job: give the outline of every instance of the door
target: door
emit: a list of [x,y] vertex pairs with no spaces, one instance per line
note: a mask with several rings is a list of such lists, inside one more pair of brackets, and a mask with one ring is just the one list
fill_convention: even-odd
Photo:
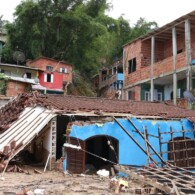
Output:
[[72,148],[66,148],[67,154],[67,168],[70,173],[74,173],[78,174],[86,172],[85,171],[85,151],[86,145],[85,147],[85,142],[76,138],[71,138],[70,136],[70,144],[76,145],[77,146],[81,146],[82,150],[80,150]]

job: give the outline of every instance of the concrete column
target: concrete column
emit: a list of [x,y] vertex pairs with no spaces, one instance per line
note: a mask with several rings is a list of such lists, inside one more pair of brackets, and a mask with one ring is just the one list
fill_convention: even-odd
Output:
[[154,83],[153,79],[154,75],[154,69],[155,55],[155,38],[153,35],[151,38],[151,62],[150,77],[150,89],[151,101],[154,101]]
[[176,64],[177,48],[177,42],[176,33],[176,29],[174,26],[172,29],[172,44],[173,48],[172,46],[173,50],[173,72],[174,70],[173,75],[173,101],[174,105],[177,105],[177,79],[176,68]]
[[191,36],[190,27],[190,23],[189,19],[186,19],[185,22],[185,41],[186,57],[186,64],[188,68],[187,69],[187,84],[186,88],[188,91],[192,90],[192,86],[191,71],[191,60],[192,62],[191,55]]
[[[126,68],[125,70],[126,64],[125,65],[126,62],[125,57],[126,59],[124,48],[123,49],[123,88],[125,85],[125,79],[126,75],[125,77],[126,73]],[[122,99],[128,99],[128,95],[127,97],[126,92],[122,87]]]

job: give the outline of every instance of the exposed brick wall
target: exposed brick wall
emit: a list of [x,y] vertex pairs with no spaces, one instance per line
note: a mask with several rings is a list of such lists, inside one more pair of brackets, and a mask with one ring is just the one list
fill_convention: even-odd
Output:
[[[150,75],[151,53],[151,39],[148,40],[143,40],[145,41],[138,40],[124,47],[124,51],[126,52],[125,65],[126,63],[124,72],[125,78],[124,87],[146,79],[150,79]],[[163,74],[173,71],[172,43],[172,39],[170,39],[165,41],[161,41],[155,40],[155,56],[154,73],[154,77],[157,77]],[[185,39],[185,34],[180,34],[182,35],[177,36],[177,50],[181,50],[181,53],[177,54],[176,61],[176,68],[178,69],[186,66],[186,62]],[[128,61],[133,58],[134,58],[136,57],[137,66],[135,72],[129,74],[128,71]],[[193,36],[193,32],[194,34],[195,32],[194,28],[191,33],[192,58],[193,59],[195,59],[195,46],[195,36]]]
[[6,92],[6,96],[10,97],[15,96],[22,93],[26,92],[26,90],[30,88],[30,84],[20,82],[14,81],[8,81],[7,84]]
[[191,52],[192,55],[192,59],[195,59],[195,29],[192,29],[191,34],[191,44],[192,54]]

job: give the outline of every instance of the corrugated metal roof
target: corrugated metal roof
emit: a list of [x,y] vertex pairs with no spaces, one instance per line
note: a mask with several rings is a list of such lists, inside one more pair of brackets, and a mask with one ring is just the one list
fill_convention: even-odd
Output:
[[11,126],[11,127],[1,134],[0,135],[0,152],[3,152],[5,146],[9,146],[11,149],[10,145],[13,141],[16,143],[15,148],[17,148],[10,157],[15,155],[26,146],[29,142],[33,140],[45,126],[52,118],[56,116],[52,111],[42,107],[36,107],[34,108],[26,107],[20,116]]

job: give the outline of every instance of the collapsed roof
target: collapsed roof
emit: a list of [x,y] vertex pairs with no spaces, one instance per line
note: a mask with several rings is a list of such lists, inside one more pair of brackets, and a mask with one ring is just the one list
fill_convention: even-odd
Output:
[[155,102],[136,101],[128,100],[106,99],[99,98],[93,97],[70,96],[58,95],[45,95],[34,92],[32,93],[28,93],[22,94],[18,96],[14,99],[10,101],[4,106],[0,108],[0,132],[4,131],[10,127],[14,121],[16,121],[20,115],[26,107],[42,107],[52,111],[58,114],[67,114],[91,116],[91,115],[96,116],[125,116],[133,116],[141,118],[147,118],[170,119],[177,119],[186,118],[195,123],[195,111],[181,108],[171,105],[165,103]]
[[28,145],[44,128],[48,128],[47,124],[57,115],[69,115],[92,116],[115,116],[119,117],[132,116],[142,118],[167,119],[177,119],[186,118],[195,123],[195,111],[184,109],[168,104],[156,102],[145,102],[110,99],[103,99],[99,98],[56,95],[44,95],[36,92],[22,94],[20,95],[10,101],[4,106],[0,108],[0,168],[5,166],[5,162],[11,159]]

